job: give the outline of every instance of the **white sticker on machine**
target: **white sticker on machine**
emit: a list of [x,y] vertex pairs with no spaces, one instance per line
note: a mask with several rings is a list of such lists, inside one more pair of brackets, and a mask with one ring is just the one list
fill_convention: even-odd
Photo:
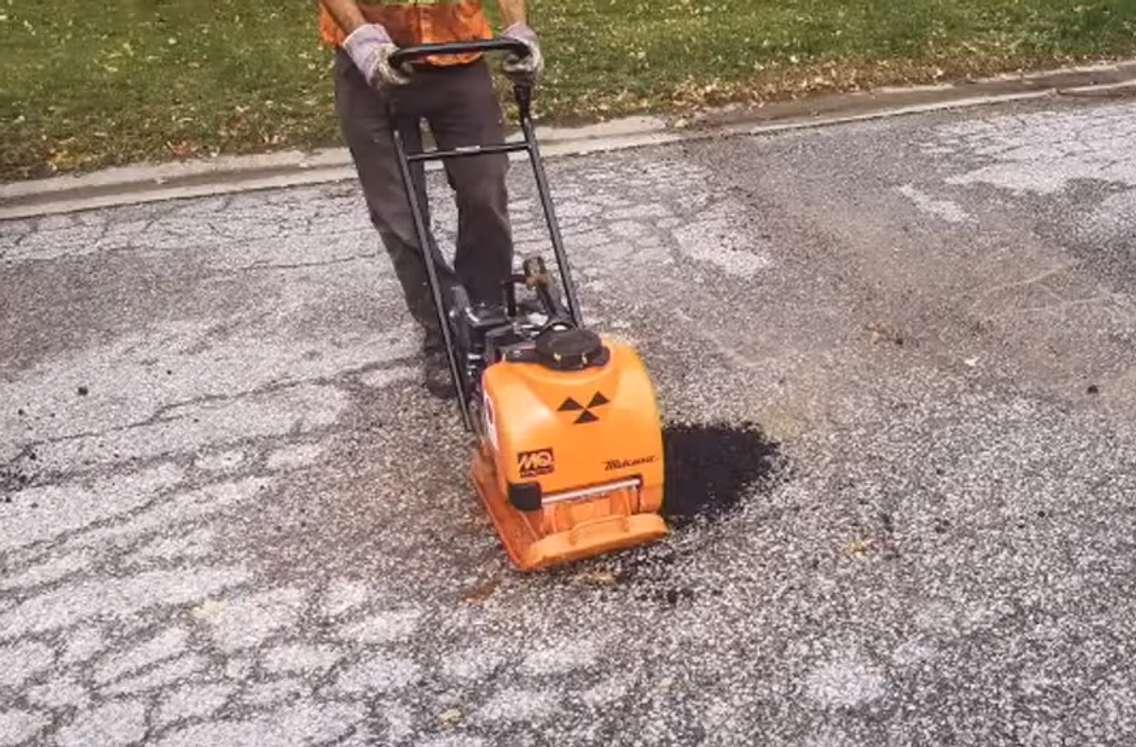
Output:
[[485,431],[494,450],[498,451],[500,450],[494,412],[492,404],[488,394],[483,395],[483,408],[485,424]]

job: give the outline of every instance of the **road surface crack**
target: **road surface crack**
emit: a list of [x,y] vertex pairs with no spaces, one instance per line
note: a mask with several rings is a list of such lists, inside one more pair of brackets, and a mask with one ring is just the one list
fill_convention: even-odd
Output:
[[235,272],[242,272],[268,270],[280,270],[303,269],[349,263],[362,259],[370,259],[378,257],[378,253],[373,252],[334,259],[315,262],[291,263],[256,263],[235,268]]

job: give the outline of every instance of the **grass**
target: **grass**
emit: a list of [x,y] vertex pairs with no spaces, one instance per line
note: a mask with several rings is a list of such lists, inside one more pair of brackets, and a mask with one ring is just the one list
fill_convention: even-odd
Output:
[[[1136,51],[1136,0],[636,0],[530,0],[532,20],[543,38],[549,68],[538,101],[541,117],[579,121],[645,111],[677,111],[734,101],[756,101],[887,84],[930,81],[1127,55]],[[131,162],[333,144],[340,140],[332,106],[329,53],[317,43],[314,1],[202,0],[0,0],[0,182]]]

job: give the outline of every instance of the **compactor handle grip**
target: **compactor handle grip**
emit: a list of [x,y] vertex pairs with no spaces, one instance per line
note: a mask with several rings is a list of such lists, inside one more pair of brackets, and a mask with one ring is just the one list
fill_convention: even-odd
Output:
[[428,44],[402,48],[393,53],[388,60],[393,67],[398,67],[406,63],[433,56],[450,56],[501,51],[511,53],[521,58],[527,57],[530,53],[529,47],[521,41],[503,38],[462,42]]

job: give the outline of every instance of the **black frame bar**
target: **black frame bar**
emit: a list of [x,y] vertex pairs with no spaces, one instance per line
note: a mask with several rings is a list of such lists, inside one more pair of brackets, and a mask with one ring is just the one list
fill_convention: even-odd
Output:
[[529,147],[527,143],[509,143],[500,145],[470,146],[455,149],[426,151],[408,155],[406,159],[410,162],[438,161],[483,155],[488,155],[514,152],[527,151]]
[[[448,150],[435,150],[408,154],[396,110],[390,110],[391,129],[401,177],[426,267],[431,291],[447,354],[451,376],[465,428],[470,431],[475,429],[469,393],[464,385],[464,361],[460,360],[446,314],[446,302],[435,262],[441,258],[419,202],[410,169],[412,163],[525,151],[529,158],[565,294],[570,319],[577,327],[582,326],[582,319],[564,245],[537,141],[531,114],[532,88],[518,84],[514,89],[523,138],[520,142],[480,145]],[[518,41],[494,39],[478,42],[426,45],[401,49],[392,56],[391,64],[398,65],[423,57],[444,54],[464,54],[472,52],[505,51],[519,55],[528,54],[527,47]]]
[[423,255],[436,313],[446,349],[452,382],[458,397],[460,410],[465,428],[470,431],[474,428],[468,395],[462,383],[463,379],[448,319],[446,318],[445,303],[437,270],[434,260],[435,245],[433,237],[425,223],[425,219],[417,198],[417,192],[412,179],[403,136],[396,124],[392,128],[392,135],[398,157],[399,170],[407,195],[416,233],[419,239],[420,249]]
[[485,40],[476,40],[452,43],[434,43],[402,48],[391,54],[389,64],[396,68],[408,63],[433,56],[458,55],[491,52],[507,52],[518,57],[527,57],[530,53],[529,47],[522,41],[510,38],[494,38]]

